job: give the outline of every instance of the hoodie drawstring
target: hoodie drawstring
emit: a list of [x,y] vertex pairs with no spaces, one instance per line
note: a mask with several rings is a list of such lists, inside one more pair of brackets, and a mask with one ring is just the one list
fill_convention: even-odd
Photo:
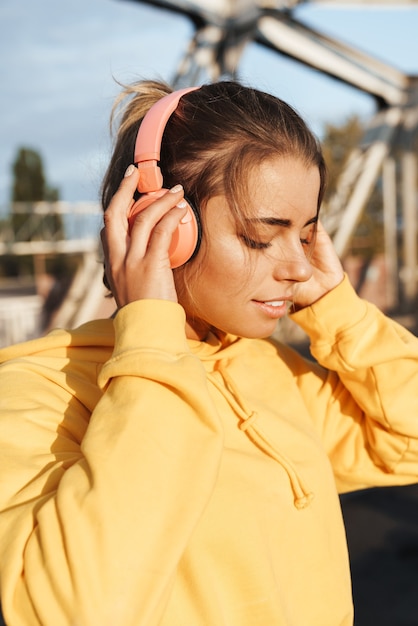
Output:
[[211,381],[218,390],[224,397],[241,421],[239,426],[260,449],[280,464],[287,473],[294,496],[294,504],[297,509],[302,509],[308,506],[313,499],[314,495],[297,473],[289,460],[281,453],[273,447],[259,425],[255,425],[258,417],[257,413],[246,408],[243,400],[237,391],[235,384],[228,372],[218,366],[217,370],[223,379],[224,384],[221,384],[214,375],[209,374],[208,376]]

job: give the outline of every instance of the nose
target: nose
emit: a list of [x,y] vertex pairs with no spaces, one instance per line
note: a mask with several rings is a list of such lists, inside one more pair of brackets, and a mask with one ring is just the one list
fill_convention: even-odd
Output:
[[283,250],[279,257],[274,259],[273,274],[275,280],[280,281],[286,281],[299,283],[308,281],[311,277],[313,272],[312,266],[306,255],[302,246],[299,242],[299,245],[285,251]]

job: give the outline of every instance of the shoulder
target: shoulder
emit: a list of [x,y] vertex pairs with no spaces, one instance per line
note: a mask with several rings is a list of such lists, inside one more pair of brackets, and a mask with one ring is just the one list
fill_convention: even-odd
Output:
[[0,349],[0,366],[16,360],[35,358],[52,358],[67,357],[70,351],[88,352],[99,348],[105,352],[113,349],[114,340],[113,321],[107,320],[95,320],[87,323],[76,329],[69,330],[65,329],[56,329],[43,336],[24,342],[5,347]]

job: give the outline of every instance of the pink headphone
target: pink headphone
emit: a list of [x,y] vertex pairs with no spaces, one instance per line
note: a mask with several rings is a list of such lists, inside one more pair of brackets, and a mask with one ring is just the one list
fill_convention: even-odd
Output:
[[[131,226],[135,217],[139,212],[147,207],[158,198],[164,195],[167,191],[163,186],[163,178],[159,165],[162,136],[166,125],[171,115],[174,111],[183,95],[198,88],[194,87],[176,91],[164,97],[151,107],[140,124],[135,144],[134,163],[137,164],[140,175],[137,190],[144,195],[132,206],[128,219]],[[171,267],[176,268],[186,263],[197,251],[200,244],[200,223],[198,213],[187,199],[188,204],[186,216],[181,222],[173,235],[169,251]]]

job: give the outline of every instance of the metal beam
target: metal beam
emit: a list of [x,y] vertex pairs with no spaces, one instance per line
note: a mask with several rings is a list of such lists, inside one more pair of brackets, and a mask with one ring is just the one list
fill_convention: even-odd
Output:
[[403,111],[399,108],[390,108],[376,115],[364,139],[364,148],[359,147],[353,152],[352,157],[340,179],[337,191],[328,208],[330,213],[326,218],[325,223],[333,235],[333,241],[339,257],[344,257],[347,253],[350,241],[373,189],[381,173],[385,159],[391,152],[398,127],[402,121]]
[[98,248],[98,239],[67,239],[69,240],[51,241],[42,241],[12,242],[8,243],[0,242],[0,256],[9,255],[21,256],[42,255],[77,254],[83,254],[93,252],[97,252]]
[[259,11],[258,3],[253,0],[133,0],[140,3],[149,5],[185,15],[198,25],[208,24],[222,25],[231,24],[232,20],[236,23],[243,21],[248,21],[249,18],[254,19],[258,15]]
[[418,0],[296,0],[295,4],[321,4],[330,5],[334,7],[349,7],[353,5],[372,6],[376,7],[380,6],[387,7],[392,6],[396,8],[399,6],[407,6],[418,5]]
[[[196,32],[173,82],[174,86],[196,83],[205,71],[211,81],[226,73],[234,74],[245,43],[251,38],[272,49],[363,91],[390,105],[399,105],[405,102],[408,79],[404,74],[393,67],[370,56],[353,47],[331,38],[305,25],[290,15],[289,10],[308,1],[306,0],[136,0],[141,3],[177,12],[190,17],[196,26]],[[342,6],[343,2],[335,0],[330,4]],[[355,4],[367,4],[358,0]],[[374,2],[375,7],[382,2]]]
[[403,104],[407,99],[408,79],[403,73],[388,65],[348,45],[328,37],[317,31],[302,24],[285,13],[274,11],[261,17],[257,22],[258,42],[299,61],[305,65],[311,67],[374,96],[389,104],[396,105]]
[[335,7],[370,6],[377,7],[381,6],[383,7],[414,6],[418,6],[418,0],[133,0],[142,4],[146,4],[165,9],[189,15],[197,15],[210,20],[219,18],[228,19],[236,17],[248,11],[271,9],[278,10],[289,10],[299,5],[312,4],[323,4]]

